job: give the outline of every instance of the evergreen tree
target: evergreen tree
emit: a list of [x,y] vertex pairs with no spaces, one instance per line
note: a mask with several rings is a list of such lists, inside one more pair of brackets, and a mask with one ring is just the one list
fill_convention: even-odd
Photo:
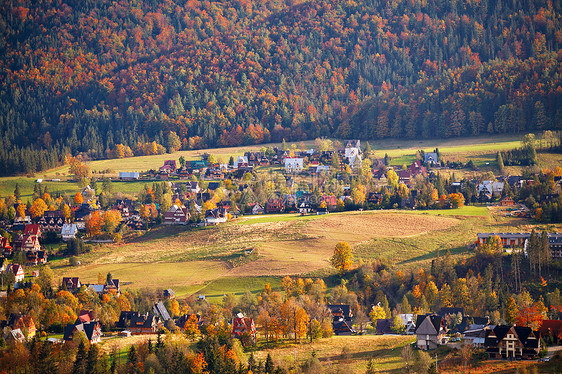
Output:
[[72,374],[86,374],[86,365],[87,353],[85,345],[83,340],[81,340],[78,349],[74,363],[72,371]]
[[16,183],[14,193],[14,195],[16,199],[16,201],[19,201],[21,197],[21,193],[19,183]]

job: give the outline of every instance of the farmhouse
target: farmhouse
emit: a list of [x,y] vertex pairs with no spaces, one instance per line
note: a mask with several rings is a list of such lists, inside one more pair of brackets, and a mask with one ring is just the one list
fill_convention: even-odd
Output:
[[515,202],[514,201],[511,197],[508,196],[504,196],[504,197],[500,199],[499,204],[501,206],[514,206]]
[[540,333],[528,327],[518,326],[513,326],[498,325],[494,329],[489,331],[485,339],[486,352],[490,358],[532,358],[538,354],[540,350]]
[[265,212],[265,211],[262,205],[258,203],[256,203],[251,206],[251,211],[253,215],[262,214]]
[[447,331],[444,318],[435,314],[429,314],[425,315],[419,315],[417,316],[415,333],[417,338],[417,346],[418,348],[427,350],[436,348],[443,343],[443,339]]

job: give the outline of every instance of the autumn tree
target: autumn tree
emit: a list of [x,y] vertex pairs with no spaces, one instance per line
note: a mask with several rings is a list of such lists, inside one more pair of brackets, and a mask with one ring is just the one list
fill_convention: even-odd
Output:
[[119,225],[121,223],[122,219],[121,213],[117,210],[109,210],[111,211],[106,211],[103,216],[103,227],[102,225],[103,230],[109,233],[113,233]]
[[330,259],[330,263],[342,274],[349,270],[353,264],[353,256],[351,246],[346,242],[338,242],[335,247],[333,255]]
[[94,212],[90,214],[86,222],[86,229],[89,236],[92,237],[100,234],[104,221],[98,211],[94,211]]
[[78,191],[74,197],[74,201],[76,205],[80,205],[82,204],[84,200],[82,194],[79,192]]
[[35,218],[42,217],[44,213],[48,208],[48,207],[44,200],[40,198],[34,200],[30,209],[29,210],[32,217]]

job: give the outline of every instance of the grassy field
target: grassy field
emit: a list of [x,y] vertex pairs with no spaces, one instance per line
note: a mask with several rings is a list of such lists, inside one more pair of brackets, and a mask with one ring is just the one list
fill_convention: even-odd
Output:
[[89,253],[79,256],[82,266],[70,267],[66,258],[50,262],[57,276],[79,276],[83,282],[95,282],[100,274],[110,273],[121,280],[123,287],[140,288],[173,288],[178,295],[204,294],[215,300],[220,300],[225,293],[258,292],[267,283],[277,288],[283,276],[334,272],[328,263],[336,242],[347,241],[352,245],[356,259],[366,260],[379,258],[394,266],[405,269],[428,266],[431,259],[449,249],[454,256],[468,255],[467,243],[472,243],[478,231],[519,231],[523,222],[492,217],[486,207],[466,207],[458,210],[414,212],[384,211],[332,213],[324,216],[305,216],[289,215],[246,217],[219,226],[195,229],[173,226],[158,226],[143,235],[123,243],[98,246]]
[[403,373],[404,363],[400,356],[400,352],[403,346],[413,342],[415,338],[408,336],[390,336],[365,335],[361,336],[335,336],[331,338],[317,340],[311,343],[296,345],[291,345],[281,348],[260,350],[254,354],[258,360],[265,360],[268,352],[279,366],[291,367],[295,361],[301,365],[311,358],[314,353],[324,367],[339,368],[333,372],[361,373],[365,372],[368,360],[373,360],[378,371],[388,373]]

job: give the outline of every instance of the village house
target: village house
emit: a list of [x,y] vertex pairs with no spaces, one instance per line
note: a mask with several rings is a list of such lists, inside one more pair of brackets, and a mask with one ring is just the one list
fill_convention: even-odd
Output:
[[85,219],[95,210],[91,208],[89,204],[85,203],[84,203],[74,210],[74,216],[75,220],[74,220],[79,230],[84,230],[85,228]]
[[82,333],[86,338],[90,344],[96,344],[101,342],[102,331],[99,321],[91,321],[83,322],[82,318],[78,318],[74,324],[68,324],[65,329],[64,334],[63,340],[66,342],[72,341],[75,335]]
[[433,152],[426,152],[428,153],[424,153],[424,164],[429,165],[427,166],[432,166],[436,165],[439,161],[437,153]]
[[267,213],[280,213],[283,211],[284,207],[283,199],[279,198],[271,198],[267,200],[266,204],[266,208],[265,208]]
[[285,171],[287,173],[299,173],[303,171],[303,158],[286,158],[284,159]]
[[78,290],[82,286],[80,281],[78,277],[63,277],[61,287],[63,287],[67,289],[65,290],[72,292]]
[[491,181],[483,181],[477,188],[479,198],[486,198],[489,200],[493,199],[493,198],[501,195],[504,187],[504,182],[499,182]]
[[63,224],[65,223],[65,219],[62,210],[55,210],[53,211],[45,211],[43,216],[36,223],[41,226],[42,232],[53,232],[60,233],[62,229]]
[[77,231],[78,233],[78,228],[76,224],[65,223],[62,228],[61,233],[61,234],[63,241],[68,241],[76,237]]
[[9,239],[4,237],[0,236],[0,249],[2,252],[3,256],[5,256],[7,257],[11,255],[13,251],[12,247],[9,242]]
[[164,213],[163,220],[163,224],[170,225],[185,225],[189,222],[190,214],[187,207],[174,204],[168,211]]
[[249,166],[249,161],[247,156],[238,156],[234,162],[233,166],[234,166],[235,169],[246,168]]
[[227,212],[226,208],[222,207],[216,207],[218,208],[207,210],[205,213],[205,224],[208,225],[215,225],[217,224],[226,222],[228,218]]
[[543,320],[541,325],[539,329],[539,334],[540,332],[542,339],[543,337],[548,343],[549,339],[552,344],[558,345],[562,344],[562,320]]
[[36,334],[37,329],[33,319],[30,315],[11,313],[8,318],[6,322],[6,326],[12,329],[20,329],[28,339],[33,338]]
[[361,155],[360,140],[346,140],[344,143],[344,156],[353,170],[360,168],[362,164]]
[[254,204],[250,204],[251,210],[251,214],[255,215],[262,214],[265,212],[265,211],[262,205],[258,203],[252,203]]
[[[475,245],[484,244],[487,238],[491,236],[498,236],[501,240],[502,244],[504,248],[515,248],[520,245],[523,245],[526,249],[526,243],[529,238],[530,240],[531,233],[478,233]],[[548,236],[551,254],[551,259],[558,260],[562,259],[562,233],[547,233]]]
[[27,261],[26,265],[30,265],[30,266],[42,264],[46,264],[47,262],[48,256],[46,252],[41,250],[39,251],[27,251],[26,253],[26,257]]
[[23,235],[21,238],[19,249],[23,251],[34,251],[36,252],[41,250],[41,246],[39,241],[39,237],[35,235]]
[[165,322],[172,319],[169,314],[169,313],[164,305],[161,301],[159,301],[153,305],[152,310],[154,314],[158,316],[161,320]]
[[515,204],[514,200],[510,197],[509,196],[505,196],[499,200],[499,205],[503,207],[514,206]]
[[162,323],[160,319],[157,315],[151,313],[141,314],[137,312],[126,311],[122,311],[120,316],[119,321],[116,325],[116,327],[129,330],[131,334],[153,334],[157,332],[162,327]]
[[253,318],[245,317],[242,313],[238,313],[234,319],[232,325],[233,327],[231,336],[234,338],[241,338],[245,336],[249,336],[252,342],[256,342],[256,334],[257,332]]
[[444,318],[435,314],[417,315],[415,335],[416,334],[417,339],[417,347],[424,350],[435,349],[440,345],[444,343],[444,338],[447,331]]
[[533,358],[540,352],[540,333],[528,327],[520,326],[513,326],[497,325],[494,329],[489,331],[485,339],[486,352],[490,358]]
[[7,267],[6,271],[8,272],[12,272],[13,273],[15,278],[14,281],[17,282],[21,282],[24,280],[25,274],[23,268],[20,264],[9,264]]
[[352,327],[352,322],[353,314],[350,305],[346,305],[342,304],[338,305],[337,304],[331,305],[330,304],[326,307],[331,311],[333,318],[333,330],[336,335],[349,335],[356,332]]

